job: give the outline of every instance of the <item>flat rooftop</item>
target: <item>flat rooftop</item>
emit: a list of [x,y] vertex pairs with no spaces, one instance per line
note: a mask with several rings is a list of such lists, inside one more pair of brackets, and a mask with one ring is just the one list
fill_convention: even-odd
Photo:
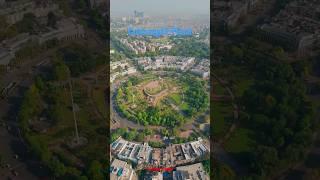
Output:
[[110,179],[113,180],[136,180],[138,179],[137,176],[131,166],[131,165],[124,161],[123,161],[116,159],[115,158],[110,167]]
[[176,167],[176,171],[174,172],[173,179],[176,180],[183,180],[187,179],[200,180],[209,180],[209,177],[205,171],[203,167],[202,163],[198,163],[194,164],[185,166]]
[[320,34],[320,5],[318,1],[312,0],[297,0],[290,3],[282,10],[275,16],[272,19],[270,23],[262,25],[261,28],[264,29],[270,28],[271,29],[275,29],[297,36],[301,36],[315,34]]

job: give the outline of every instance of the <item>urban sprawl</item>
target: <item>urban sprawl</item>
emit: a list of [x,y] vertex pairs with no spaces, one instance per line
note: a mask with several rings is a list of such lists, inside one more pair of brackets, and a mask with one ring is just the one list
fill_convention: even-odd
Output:
[[[127,78],[134,77],[143,78],[144,73],[154,74],[156,78],[150,81],[147,80],[143,85],[137,85],[133,88],[138,89],[145,86],[151,89],[160,99],[165,98],[168,94],[176,92],[178,88],[176,84],[172,85],[172,92],[165,91],[167,87],[165,77],[161,77],[161,74],[179,73],[188,73],[206,83],[210,75],[210,60],[207,58],[188,56],[181,56],[169,54],[171,50],[178,45],[179,38],[189,38],[195,41],[200,41],[207,45],[208,35],[204,38],[206,40],[200,40],[200,33],[207,25],[198,26],[197,30],[188,37],[183,37],[178,34],[163,34],[159,37],[145,36],[130,36],[130,29],[125,28],[134,25],[142,29],[161,29],[166,26],[160,19],[156,20],[149,17],[145,16],[143,12],[134,11],[134,16],[118,18],[119,19],[111,22],[111,34],[115,33],[113,38],[118,44],[110,49],[111,56],[116,58],[110,62],[110,81],[115,90],[116,90],[127,81]],[[152,179],[159,180],[166,179],[183,180],[188,179],[209,180],[209,175],[202,162],[209,159],[210,153],[210,140],[202,135],[196,136],[191,140],[182,141],[185,143],[173,143],[172,141],[177,137],[169,135],[165,136],[157,134],[150,136],[151,140],[138,141],[128,140],[124,136],[120,136],[110,144],[110,149],[111,164],[110,175],[111,180],[120,179],[132,180],[139,179]],[[122,127],[121,122],[123,118],[117,116],[113,118],[113,130]],[[138,94],[132,94],[133,102],[138,101]],[[124,56],[125,51],[132,53],[133,57]],[[146,100],[150,100],[145,88],[144,91]],[[153,143],[163,143],[163,146],[154,146]],[[174,109],[179,112],[179,107],[171,104]],[[157,103],[149,103],[151,107],[155,107]],[[130,109],[134,110],[137,106],[133,104]],[[188,128],[187,132],[193,132],[194,130]],[[188,27],[187,24],[182,24],[181,27]],[[181,22],[179,19],[173,22]],[[141,175],[141,171],[146,172]],[[123,55],[119,58],[119,54]],[[122,34],[119,32],[126,32]],[[148,125],[144,127],[148,128]],[[154,140],[151,144],[152,139]]]

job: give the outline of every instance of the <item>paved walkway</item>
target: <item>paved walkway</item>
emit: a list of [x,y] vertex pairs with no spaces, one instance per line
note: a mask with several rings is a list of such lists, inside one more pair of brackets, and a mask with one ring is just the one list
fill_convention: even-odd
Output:
[[242,167],[238,163],[234,158],[227,153],[223,146],[223,145],[230,137],[237,127],[237,126],[239,119],[239,115],[238,106],[235,102],[235,97],[232,91],[228,86],[224,85],[223,80],[219,78],[216,74],[212,73],[212,75],[226,90],[231,98],[231,100],[233,108],[233,116],[234,120],[228,131],[225,136],[213,145],[214,149],[213,150],[214,157],[220,161],[228,165],[233,168],[238,175],[242,175],[247,171]]

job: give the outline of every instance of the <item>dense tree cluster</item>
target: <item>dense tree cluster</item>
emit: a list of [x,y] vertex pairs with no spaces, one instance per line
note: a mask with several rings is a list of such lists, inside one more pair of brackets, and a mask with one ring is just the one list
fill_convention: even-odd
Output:
[[29,119],[33,118],[33,117],[41,112],[43,106],[42,101],[39,90],[35,85],[32,85],[26,93],[22,103],[20,109],[18,116],[20,120],[20,127],[23,132],[26,133],[28,130],[29,129],[28,124]]
[[134,52],[124,45],[116,38],[114,36],[110,36],[110,43],[113,48],[117,49],[117,51],[125,55],[126,57],[131,58],[135,57],[136,56]]
[[[176,56],[192,57],[203,58],[209,58],[210,54],[209,47],[208,45],[193,38],[184,38],[186,39],[181,39],[175,40],[173,41],[177,44],[169,51],[169,54]],[[193,49],[192,50],[192,51],[189,50]]]
[[150,129],[144,129],[144,130],[139,132],[136,130],[129,130],[126,128],[119,128],[117,129],[111,133],[111,143],[115,141],[119,136],[121,136],[127,140],[130,141],[134,141],[132,140],[139,142],[143,142],[145,137],[150,135],[154,135],[154,131]]
[[[248,129],[249,133],[248,137],[252,143],[249,150],[239,153],[234,154],[237,159],[244,166],[248,167],[250,177],[245,177],[249,179],[264,179],[273,175],[280,170],[285,169],[294,163],[301,161],[305,157],[306,149],[311,143],[314,126],[314,109],[313,104],[307,99],[307,86],[303,80],[310,72],[310,65],[303,59],[289,64],[287,53],[280,47],[261,42],[253,38],[247,38],[244,42],[236,45],[235,44],[219,47],[219,51],[222,55],[222,60],[219,65],[219,68],[228,68],[231,72],[224,71],[227,83],[240,97],[236,99],[241,109],[239,126],[244,129]],[[244,87],[244,81],[251,77],[248,87]],[[241,77],[235,77],[239,74],[245,74],[245,80]],[[239,93],[237,88],[242,88],[244,92]],[[234,75],[234,68],[238,69]],[[242,162],[240,159],[246,159]]]
[[189,107],[187,111],[186,109],[186,114],[189,116],[191,116],[197,112],[199,112],[207,107],[208,107],[209,98],[207,92],[206,94],[205,88],[206,88],[202,81],[199,80],[191,76],[185,75],[187,76],[182,77],[182,81],[189,84],[189,87],[185,93],[185,101],[188,103]]
[[53,78],[54,80],[61,81],[65,81],[69,79],[70,77],[70,71],[67,65],[62,62],[57,62],[53,68],[53,74],[52,72]]
[[174,144],[180,144],[185,143],[196,140],[196,139],[200,136],[194,133],[193,133],[188,137],[184,137],[186,138],[180,137],[175,137],[171,142]]
[[138,112],[136,119],[137,122],[142,124],[146,126],[147,125],[160,125],[173,128],[174,127],[179,124],[183,124],[183,118],[181,115],[177,114],[169,113],[164,116],[161,115],[160,112],[159,108],[155,107],[148,107],[148,109],[147,110],[142,112]]
[[202,162],[204,168],[207,173],[208,173],[209,177],[210,177],[210,171],[211,173],[210,169],[211,171],[210,166],[210,160],[206,160]]
[[243,105],[245,106],[246,110],[251,115],[246,125],[255,132],[255,139],[258,144],[254,154],[254,171],[260,175],[265,175],[270,173],[281,164],[288,162],[294,162],[303,158],[304,150],[310,143],[312,134],[311,124],[312,105],[306,101],[305,94],[305,88],[303,82],[294,73],[291,66],[286,64],[267,60],[260,60],[257,64],[257,74],[255,83],[244,94],[242,98]]
[[159,142],[151,141],[147,143],[149,144],[149,145],[154,148],[164,148],[165,146],[166,145],[162,142]]
[[92,70],[98,66],[104,64],[106,60],[105,56],[101,54],[97,54],[93,51],[89,51],[88,48],[82,45],[77,44],[73,44],[67,48],[60,49],[59,53],[61,57],[64,62],[69,68],[71,72],[71,75],[76,77],[91,70]]
[[102,179],[102,173],[99,172],[102,170],[102,164],[98,161],[93,161],[90,165],[90,159],[86,157],[88,168],[87,172],[82,172],[73,166],[71,160],[64,153],[60,153],[49,148],[50,147],[44,133],[40,135],[32,129],[32,121],[38,121],[39,116],[45,116],[49,119],[44,121],[50,122],[52,126],[64,119],[66,115],[66,110],[70,103],[70,99],[66,95],[66,89],[62,88],[70,75],[69,68],[62,62],[59,61],[53,64],[53,71],[45,75],[40,75],[35,78],[35,82],[26,92],[22,101],[18,115],[19,122],[19,126],[33,156],[41,161],[51,172],[54,177],[61,179]]
[[133,84],[136,85],[141,81],[139,79],[132,77],[128,80],[126,84],[118,89],[116,96],[117,108],[119,112],[127,118],[145,126],[150,125],[157,125],[164,126],[172,128],[183,125],[186,121],[186,115],[190,117],[203,110],[208,107],[208,96],[204,82],[193,76],[187,73],[181,77],[181,82],[187,87],[188,87],[184,95],[185,101],[188,105],[188,109],[182,111],[186,114],[176,113],[170,109],[164,110],[157,106],[155,107],[151,106],[147,107],[145,111],[140,111],[135,113],[129,110],[123,102],[132,103],[133,101]]
[[64,165],[49,151],[47,142],[45,142],[33,135],[29,128],[29,121],[34,117],[39,114],[42,110],[42,100],[40,95],[39,90],[35,85],[32,85],[26,93],[20,109],[19,116],[19,124],[24,136],[30,147],[31,152],[39,159],[47,165],[52,172],[55,177],[60,177],[66,173],[66,169]]
[[[221,162],[214,161],[213,163],[214,165],[212,174],[213,178],[213,180],[232,180],[236,179],[236,175],[234,171],[228,165],[220,163]],[[205,168],[208,165],[204,164]],[[210,163],[209,166],[210,168]]]

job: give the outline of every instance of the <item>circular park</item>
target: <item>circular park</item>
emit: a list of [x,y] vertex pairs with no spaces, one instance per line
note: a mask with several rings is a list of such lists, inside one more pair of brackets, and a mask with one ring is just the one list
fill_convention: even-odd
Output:
[[207,81],[196,76],[186,73],[167,73],[169,72],[161,73],[152,72],[154,73],[145,74],[138,76],[132,76],[122,81],[122,82],[115,91],[115,100],[118,114],[127,119],[135,123],[145,126],[153,126],[171,129],[182,126],[189,122],[192,122],[208,110],[209,98],[209,94]]

